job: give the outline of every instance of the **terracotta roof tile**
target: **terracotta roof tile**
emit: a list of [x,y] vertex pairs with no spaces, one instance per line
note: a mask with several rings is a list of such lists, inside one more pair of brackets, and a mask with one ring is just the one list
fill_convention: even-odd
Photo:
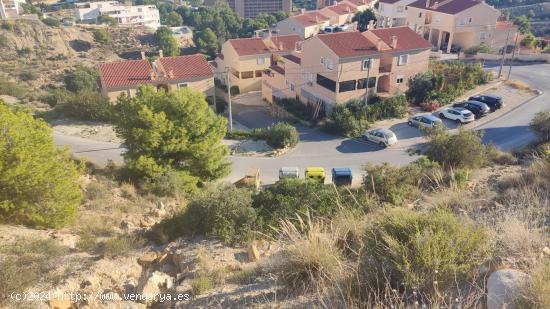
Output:
[[391,46],[393,36],[397,37],[397,47],[391,50],[398,51],[420,49],[431,49],[431,45],[429,41],[426,40],[417,34],[411,29],[407,26],[398,27],[377,29],[372,30],[371,32],[384,41],[387,45]]
[[326,16],[322,14],[318,11],[309,11],[311,12],[306,12],[303,14],[292,16],[291,15],[290,19],[306,27],[316,25],[325,21],[329,20],[329,17]]
[[[302,41],[302,38],[298,35],[279,35],[275,36],[271,36],[273,37],[271,39],[279,51],[287,51],[294,50],[297,42]],[[282,43],[282,49],[280,48]]]
[[243,38],[241,39],[230,39],[229,41],[239,56],[244,56],[261,54],[265,54],[271,51],[261,38]]
[[158,60],[162,70],[168,75],[168,79],[177,80],[202,77],[207,78],[212,77],[213,73],[205,57],[201,54],[195,54],[193,55],[189,55],[174,57],[163,57]]
[[402,0],[379,0],[380,4],[381,3],[393,4],[400,1]]
[[[434,5],[437,1],[435,0],[418,0],[408,5],[409,6],[439,12],[447,14],[456,14],[470,8],[484,2],[477,0],[458,0],[440,1],[438,6],[436,8]],[[430,7],[426,8],[426,3],[428,1]]]
[[510,21],[497,21],[496,24],[495,28],[498,30],[513,28],[515,27],[514,23]]
[[355,7],[360,6],[369,5],[370,3],[374,1],[375,0],[347,0],[345,1],[351,4],[357,6]]
[[152,68],[148,60],[131,60],[127,61],[120,61],[100,64],[99,69],[101,78],[104,84],[108,88],[121,87],[142,84],[146,84],[151,82],[151,78]]
[[323,34],[317,36],[320,40],[340,57],[350,57],[373,54],[378,52],[375,44],[369,40],[359,32],[339,32],[341,33]]
[[326,7],[322,10],[329,10],[339,15],[344,15],[348,14],[353,13],[357,10],[356,9],[350,5],[349,5],[345,3],[339,3],[339,4]]

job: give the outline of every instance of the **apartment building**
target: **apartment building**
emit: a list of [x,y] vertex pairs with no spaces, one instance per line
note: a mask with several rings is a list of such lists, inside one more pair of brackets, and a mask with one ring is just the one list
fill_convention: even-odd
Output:
[[408,80],[417,74],[428,70],[431,44],[406,26],[359,32],[344,32],[329,34],[320,34],[302,42],[298,48],[272,65],[263,76],[262,89],[262,96],[271,103],[274,98],[297,98],[312,109],[320,113],[329,113],[336,104],[342,104],[351,100],[364,98],[367,94],[393,95],[406,92]]
[[13,19],[17,18],[21,15],[23,11],[22,6],[25,2],[24,0],[0,0],[0,20],[9,19]]
[[504,46],[506,36],[509,35],[511,42],[516,33],[515,27],[497,27],[497,22],[501,14],[501,12],[483,1],[475,0],[445,0],[441,1],[429,0],[418,0],[406,6],[407,19],[407,23],[409,27],[430,41],[436,50],[443,50],[448,53],[453,46],[463,49],[469,48],[484,43],[488,45],[494,50],[498,50]]
[[214,95],[214,78],[212,69],[209,65],[205,57],[201,54],[172,57],[163,57],[161,52],[159,59],[151,63],[142,55],[142,60],[136,60],[120,61],[100,64],[98,67],[99,71],[100,90],[103,95],[113,101],[123,93],[131,97],[135,95],[139,85],[153,85],[158,89],[163,89],[166,91],[170,91],[186,87],[199,92],[203,92],[211,102]]
[[236,39],[229,40],[222,45],[222,51],[215,59],[217,76],[225,85],[226,81],[225,75],[229,69],[230,86],[238,86],[241,93],[261,90],[262,73],[281,57],[289,53],[294,50],[297,43],[302,40],[300,36],[296,35],[274,35],[268,34],[264,37],[260,37]]
[[116,19],[120,25],[141,25],[155,29],[160,27],[160,17],[158,9],[155,5],[126,6],[116,1],[105,1],[99,2],[75,3],[75,18],[80,21],[87,23],[96,23],[101,16],[108,16]]
[[357,11],[356,7],[349,4],[345,1],[326,7],[318,11],[323,15],[328,17],[331,25],[340,25],[344,24],[351,23],[353,17]]
[[[226,0],[229,6],[239,14],[242,18],[252,18],[256,16],[261,13],[274,13],[279,11],[292,12],[292,0]],[[209,0],[204,3],[208,5],[212,5],[217,1],[213,0]]]
[[377,28],[383,28],[401,26],[407,25],[407,5],[417,0],[378,0],[377,21]]
[[316,35],[320,32],[326,27],[331,26],[330,18],[323,14],[318,11],[308,11],[302,10],[300,14],[292,16],[286,19],[281,21],[277,24],[276,28],[279,34],[284,35],[296,34],[304,39]]

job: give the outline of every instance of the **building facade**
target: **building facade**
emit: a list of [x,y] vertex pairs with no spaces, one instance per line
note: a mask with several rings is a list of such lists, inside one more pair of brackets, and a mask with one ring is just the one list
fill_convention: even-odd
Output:
[[[279,11],[292,12],[292,0],[226,0],[229,6],[238,13],[241,17],[246,18],[252,18],[256,17],[259,13],[274,13]],[[213,5],[217,0],[208,0],[204,3],[208,5]]]
[[19,17],[23,12],[22,5],[26,1],[22,0],[0,0],[0,20],[7,19],[14,19]]
[[172,57],[163,57],[161,54],[158,60],[152,63],[146,59],[136,60],[120,61],[100,64],[98,67],[99,71],[100,88],[102,95],[114,101],[123,93],[130,97],[135,96],[138,86],[143,85],[152,85],[159,89],[170,91],[182,88],[189,88],[195,91],[203,92],[209,101],[212,102],[214,94],[214,78],[212,69],[209,65],[205,57],[201,54]]
[[430,50],[431,44],[406,26],[383,29],[377,29],[365,32],[345,32],[329,34],[320,34],[303,42],[300,48],[271,66],[264,76],[262,86],[262,97],[271,102],[277,98],[296,98],[305,104],[315,113],[329,113],[335,105],[345,103],[351,100],[362,99],[368,94],[393,95],[406,92],[408,80],[417,74],[428,70]]
[[292,16],[286,19],[279,22],[276,27],[277,30],[280,35],[286,35],[295,34],[299,35],[303,39],[316,35],[320,32],[326,27],[331,26],[330,18],[323,14],[318,11],[301,11],[300,14]]
[[156,6],[152,5],[126,6],[116,1],[106,1],[102,2],[75,3],[75,15],[76,20],[88,23],[96,23],[101,16],[108,16],[114,18],[121,25],[139,25],[149,27],[155,29],[160,27],[160,17],[159,12]]
[[407,25],[407,5],[417,0],[379,0],[378,4],[377,17],[377,27],[380,28],[394,27]]

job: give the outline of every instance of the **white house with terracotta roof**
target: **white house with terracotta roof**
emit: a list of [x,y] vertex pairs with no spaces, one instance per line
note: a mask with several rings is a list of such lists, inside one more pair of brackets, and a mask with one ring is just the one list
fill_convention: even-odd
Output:
[[406,26],[372,30],[364,32],[344,32],[329,34],[320,34],[304,41],[298,49],[271,66],[265,75],[262,87],[262,96],[270,102],[275,98],[297,98],[317,113],[329,112],[337,104],[345,103],[351,100],[364,98],[368,94],[391,95],[402,93],[407,89],[408,80],[417,74],[428,71],[431,44]]
[[148,5],[128,6],[124,5],[117,1],[103,1],[99,2],[95,2],[75,3],[75,10],[74,12],[76,20],[88,23],[96,23],[101,16],[108,16],[114,18],[121,25],[140,25],[155,29],[160,27],[160,17],[158,9],[155,5]]
[[406,6],[416,0],[378,0],[377,21],[377,28],[383,28],[401,26],[407,25],[407,10]]
[[330,25],[340,25],[344,24],[351,23],[353,17],[357,11],[356,7],[344,1],[328,6],[318,11],[322,14],[330,18]]
[[282,35],[296,34],[304,39],[316,35],[320,32],[326,27],[331,25],[330,17],[323,14],[318,11],[302,11],[297,15],[291,16],[284,20],[278,22],[276,28],[279,34]]
[[475,0],[445,0],[441,1],[431,0],[418,0],[406,5],[407,23],[409,27],[430,41],[436,50],[442,49],[447,52],[451,51],[452,46],[456,46],[462,49],[465,49],[485,43],[497,51],[504,46],[506,37],[510,32],[509,43],[510,45],[516,33],[515,27],[511,26],[502,27],[497,24],[501,12],[483,1]]
[[131,97],[135,95],[139,85],[153,85],[159,89],[170,91],[182,88],[189,88],[195,91],[203,92],[207,98],[212,98],[214,94],[214,81],[213,72],[206,59],[202,54],[189,55],[173,57],[163,57],[161,53],[161,57],[152,63],[146,59],[111,62],[98,65],[99,73],[100,89],[103,96],[107,97],[113,102],[117,97],[123,93]]
[[296,43],[303,39],[297,35],[269,35],[262,37],[231,39],[223,43],[221,52],[215,60],[217,76],[223,84],[226,84],[225,72],[229,71],[229,74],[231,86],[238,86],[241,93],[261,90],[261,82],[262,72],[281,56],[289,53],[295,49]]

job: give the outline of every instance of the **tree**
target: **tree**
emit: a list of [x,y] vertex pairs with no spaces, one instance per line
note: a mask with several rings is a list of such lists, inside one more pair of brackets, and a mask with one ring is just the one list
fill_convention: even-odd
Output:
[[532,33],[528,33],[520,42],[521,46],[533,48],[537,44],[537,40],[533,34]]
[[518,26],[518,29],[521,34],[526,34],[531,32],[531,25],[528,17],[524,15],[523,15],[516,17],[514,20],[514,24]]
[[428,136],[429,140],[426,146],[425,154],[429,159],[438,163],[445,168],[476,168],[482,166],[487,160],[487,147],[482,144],[482,136],[481,132],[470,131],[466,130],[461,130],[456,134],[452,134],[444,129],[434,129]]
[[291,15],[288,12],[284,11],[277,11],[277,12],[273,14],[276,19],[277,22],[281,21],[289,17]]
[[110,34],[108,33],[106,29],[96,29],[93,33],[95,41],[104,44],[110,42],[111,40]]
[[97,70],[83,65],[77,64],[73,69],[73,70],[66,74],[64,78],[65,85],[67,90],[74,92],[85,91],[93,91],[97,90],[97,81],[99,77]]
[[15,224],[23,224],[38,227],[48,227],[55,228],[63,226],[73,219],[82,196],[78,182],[79,170],[66,149],[60,150],[54,144],[51,128],[43,121],[34,119],[32,115],[26,111],[13,111],[0,100],[0,221]]
[[173,27],[182,26],[183,24],[183,19],[181,16],[181,15],[174,11],[172,11],[166,15],[164,23]]
[[160,27],[155,34],[159,48],[159,49],[163,50],[163,53],[168,56],[176,56],[180,55],[180,49],[178,45],[177,41],[173,35],[172,31],[166,27]]
[[225,161],[225,157],[228,153],[228,148],[220,143],[226,132],[226,119],[217,116],[210,108],[203,94],[186,88],[171,92],[157,91],[153,86],[140,86],[136,96],[129,98],[121,95],[116,105],[118,114],[117,121],[115,125],[117,134],[124,139],[127,150],[124,156],[128,170],[132,172],[134,177],[152,179],[170,173],[176,174],[185,184],[185,190],[192,190],[199,182],[216,180],[228,174],[231,166]]
[[196,35],[195,43],[200,52],[207,55],[211,57],[215,56],[218,50],[218,42],[216,34],[209,28],[206,29],[197,34]]
[[536,114],[532,121],[531,120],[530,126],[535,132],[539,137],[542,142],[545,142],[550,141],[550,111],[544,111]]
[[376,15],[375,15],[373,10],[369,8],[361,12],[356,14],[353,18],[352,21],[357,21],[358,23],[358,29],[361,31],[366,31],[368,27],[367,26],[372,19],[375,23],[376,21]]

